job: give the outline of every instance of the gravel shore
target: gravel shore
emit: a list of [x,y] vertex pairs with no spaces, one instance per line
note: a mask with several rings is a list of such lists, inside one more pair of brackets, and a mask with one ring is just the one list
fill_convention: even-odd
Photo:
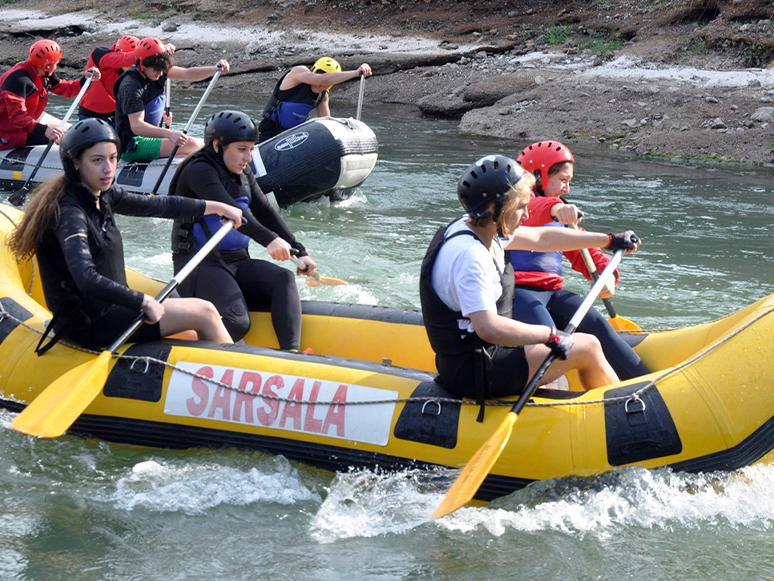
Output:
[[[152,18],[130,17],[132,2],[112,14],[93,8],[94,2],[65,1],[54,11],[41,1],[29,0],[4,5],[0,10],[4,32],[0,34],[0,64],[4,70],[26,57],[27,46],[36,38],[53,37],[63,45],[62,73],[69,79],[79,73],[93,47],[111,45],[119,35],[157,36],[178,46],[176,57],[181,66],[211,64],[224,57],[232,64],[232,73],[221,78],[220,85],[264,95],[270,92],[281,71],[295,64],[309,64],[324,53],[339,59],[346,70],[368,61],[376,75],[367,81],[366,101],[404,104],[419,109],[425,114],[460,119],[459,131],[522,140],[559,139],[568,142],[592,142],[641,155],[774,166],[774,69],[740,67],[739,50],[704,54],[680,46],[681,39],[697,38],[698,23],[680,22],[647,35],[637,33],[611,51],[593,50],[572,39],[550,46],[543,35],[506,34],[506,30],[444,26],[415,30],[408,24],[395,28],[380,26],[378,20],[360,29],[356,24],[363,14],[345,19],[359,4],[376,12],[391,5],[400,14],[402,5],[419,9],[423,3],[441,10],[445,1],[360,3],[343,1],[338,23],[351,32],[310,27],[309,13],[321,8],[313,2],[267,2],[264,7],[228,20],[206,16],[206,1],[192,2],[197,10],[163,13]],[[346,83],[332,91],[332,107],[357,102],[358,83]],[[750,30],[772,34],[772,21],[760,20]],[[503,18],[517,21],[521,13],[504,11]],[[290,7],[306,6],[294,19]],[[637,2],[626,2],[635,18]],[[626,21],[626,13],[611,13]]]

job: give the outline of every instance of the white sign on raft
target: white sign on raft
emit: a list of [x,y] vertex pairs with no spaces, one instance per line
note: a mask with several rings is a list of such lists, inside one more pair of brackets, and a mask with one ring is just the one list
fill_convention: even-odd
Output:
[[[177,362],[176,368],[192,372],[248,392],[286,398],[287,401],[273,400],[238,392],[174,369],[167,390],[164,413],[168,415],[214,420],[331,437],[384,446],[388,443],[391,423],[395,407],[395,402],[363,405],[344,405],[350,403],[389,400],[397,400],[397,391],[303,377],[197,363]],[[301,400],[327,402],[320,404],[300,404]]]

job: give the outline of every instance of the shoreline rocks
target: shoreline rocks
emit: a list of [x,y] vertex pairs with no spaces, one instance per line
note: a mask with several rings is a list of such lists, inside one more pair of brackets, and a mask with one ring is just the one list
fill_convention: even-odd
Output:
[[[323,52],[331,54],[348,70],[368,61],[376,74],[366,82],[366,100],[415,107],[425,115],[460,119],[460,132],[526,141],[560,139],[568,143],[585,142],[645,155],[774,166],[774,141],[771,130],[774,119],[774,69],[753,69],[716,71],[688,67],[670,67],[641,55],[645,40],[628,41],[611,59],[601,59],[600,54],[568,42],[554,47],[515,36],[468,34],[469,43],[398,33],[334,35],[289,26],[282,30],[264,25],[241,26],[235,21],[228,26],[183,15],[152,22],[106,20],[105,14],[85,13],[50,16],[13,9],[25,2],[0,8],[0,16],[9,27],[0,37],[3,71],[26,57],[30,35],[49,33],[60,41],[66,54],[61,64],[67,79],[79,73],[91,49],[98,46],[110,46],[120,32],[142,36],[157,35],[177,45],[176,59],[183,66],[198,66],[226,58],[232,63],[232,73],[221,78],[220,86],[261,95],[269,94],[282,70],[297,64],[311,64]],[[358,83],[343,83],[332,92],[332,106],[357,102]]]

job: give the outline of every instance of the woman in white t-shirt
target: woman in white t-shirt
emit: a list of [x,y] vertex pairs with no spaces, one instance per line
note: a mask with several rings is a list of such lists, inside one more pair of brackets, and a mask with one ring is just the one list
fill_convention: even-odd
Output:
[[641,243],[632,231],[614,235],[554,228],[518,227],[528,216],[528,205],[534,178],[510,158],[495,155],[484,157],[468,168],[458,182],[458,196],[467,214],[436,233],[423,262],[420,279],[420,294],[425,325],[433,349],[442,385],[454,394],[479,399],[519,394],[552,349],[559,357],[543,377],[542,384],[548,383],[575,368],[584,388],[589,389],[617,382],[618,377],[604,357],[599,342],[594,336],[581,333],[571,336],[553,327],[527,324],[511,319],[514,280],[512,267],[504,255],[506,250],[561,251],[593,247],[634,250]]

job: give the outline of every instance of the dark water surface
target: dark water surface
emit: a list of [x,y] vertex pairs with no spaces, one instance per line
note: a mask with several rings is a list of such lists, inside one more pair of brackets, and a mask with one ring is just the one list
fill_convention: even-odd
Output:
[[[68,437],[38,442],[9,429],[13,415],[2,411],[0,423],[0,580],[112,580],[307,579],[311,580],[532,579],[773,579],[774,469],[765,463],[736,473],[695,476],[632,468],[589,479],[563,479],[538,484],[483,508],[466,508],[436,523],[427,520],[444,492],[427,486],[422,474],[383,475],[363,471],[337,475],[263,454],[229,450],[170,451],[123,446]],[[774,292],[774,185],[771,171],[656,164],[593,146],[573,146],[578,164],[570,198],[584,209],[586,228],[605,232],[633,228],[646,242],[640,251],[622,261],[622,282],[614,299],[618,312],[647,328],[669,328],[706,322]],[[322,201],[300,204],[282,212],[319,264],[321,274],[347,279],[349,286],[313,288],[300,284],[303,298],[418,308],[418,266],[435,229],[460,214],[455,183],[467,164],[492,151],[515,156],[527,143],[457,135],[455,122],[425,119],[402,107],[370,107],[366,99],[363,116],[380,138],[380,158],[375,171],[350,201],[332,205]],[[171,277],[170,224],[162,220],[121,220],[129,265],[160,278]],[[203,121],[224,102],[258,116],[264,100],[242,101],[215,91],[191,134],[201,135]],[[177,125],[183,125],[200,95],[176,95]],[[582,294],[589,286],[580,276],[567,272],[567,287]],[[333,114],[352,114],[351,108],[333,103]],[[266,256],[257,246],[252,254]]]

